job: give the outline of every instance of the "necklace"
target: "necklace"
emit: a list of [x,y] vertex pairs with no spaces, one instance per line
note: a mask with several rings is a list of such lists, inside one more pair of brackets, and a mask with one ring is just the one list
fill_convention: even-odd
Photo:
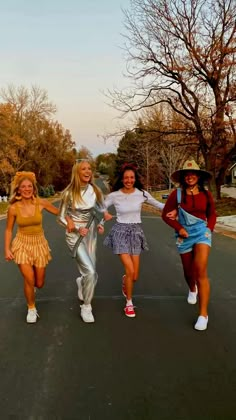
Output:
[[194,186],[189,188],[189,190],[191,193],[192,195],[194,191],[196,189],[198,189],[198,185],[194,185]]

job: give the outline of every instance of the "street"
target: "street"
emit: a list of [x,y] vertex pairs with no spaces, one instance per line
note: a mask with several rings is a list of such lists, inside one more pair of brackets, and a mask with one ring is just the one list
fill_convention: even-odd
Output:
[[[44,214],[44,231],[52,249],[53,261],[48,265],[45,288],[37,292],[37,307],[40,317],[37,324],[26,325],[26,308],[21,277],[16,264],[4,262],[3,239],[0,246],[1,281],[0,286],[0,348],[1,352],[0,371],[1,419],[48,420],[55,419],[70,420],[162,420],[166,419],[227,420],[236,419],[236,335],[235,310],[236,296],[235,263],[236,240],[219,234],[214,234],[213,245],[209,265],[209,275],[211,283],[211,297],[209,309],[209,326],[207,332],[197,332],[192,328],[197,316],[197,306],[186,303],[187,289],[183,277],[181,264],[175,248],[173,232],[160,218],[147,212],[143,216],[143,227],[151,250],[142,254],[140,277],[135,287],[134,300],[137,315],[135,319],[127,319],[123,314],[124,300],[121,294],[121,284],[122,268],[118,258],[102,245],[104,237],[98,237],[97,267],[99,278],[93,305],[93,310],[96,322],[92,324],[84,324],[80,318],[76,284],[77,268],[65,244],[63,228],[56,223],[54,215]],[[3,238],[6,220],[0,220],[0,231]],[[107,233],[113,222],[106,223]]]

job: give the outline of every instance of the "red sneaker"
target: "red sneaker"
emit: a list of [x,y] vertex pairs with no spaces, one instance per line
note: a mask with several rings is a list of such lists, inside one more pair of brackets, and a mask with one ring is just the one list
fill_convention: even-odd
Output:
[[123,275],[122,278],[122,293],[125,298],[127,298],[127,295],[125,283],[125,275]]
[[134,310],[134,306],[133,305],[129,305],[124,308],[125,314],[127,317],[135,317],[136,315]]

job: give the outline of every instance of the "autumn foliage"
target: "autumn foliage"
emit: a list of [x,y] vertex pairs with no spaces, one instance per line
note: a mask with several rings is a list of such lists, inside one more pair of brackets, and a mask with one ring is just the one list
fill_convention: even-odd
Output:
[[52,184],[56,190],[63,189],[70,179],[72,165],[74,161],[75,155],[74,143],[69,130],[64,129],[60,123],[53,119],[56,109],[55,105],[49,102],[46,91],[33,86],[30,91],[23,87],[16,88],[10,85],[6,90],[1,90],[2,103],[0,103],[0,188],[1,194],[8,193],[11,180],[16,171],[25,170],[35,171],[39,185],[43,186]]

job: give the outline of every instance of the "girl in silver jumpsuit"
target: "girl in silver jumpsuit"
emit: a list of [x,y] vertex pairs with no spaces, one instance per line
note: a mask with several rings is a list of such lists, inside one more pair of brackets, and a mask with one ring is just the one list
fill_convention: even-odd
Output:
[[58,220],[60,224],[66,226],[66,242],[76,260],[78,269],[81,275],[76,280],[78,288],[78,298],[84,302],[81,306],[81,316],[84,322],[94,322],[92,311],[91,303],[97,281],[96,262],[96,253],[97,231],[102,234],[104,230],[101,221],[98,225],[95,221],[95,211],[103,212],[108,221],[109,216],[103,204],[103,197],[99,188],[94,184],[92,176],[92,170],[89,161],[85,159],[81,159],[76,161],[72,169],[72,173],[71,182],[64,191],[61,202]]

